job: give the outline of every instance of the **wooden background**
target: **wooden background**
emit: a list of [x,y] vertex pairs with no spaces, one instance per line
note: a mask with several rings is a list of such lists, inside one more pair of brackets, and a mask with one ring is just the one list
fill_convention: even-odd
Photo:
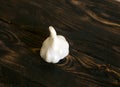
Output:
[[[0,0],[0,87],[120,87],[120,2],[116,0]],[[39,50],[42,44],[42,43],[49,34],[48,27],[50,25],[54,26],[59,35],[60,34],[66,37],[70,44],[70,54],[63,60],[62,60],[57,64],[49,64],[43,61],[39,55]]]

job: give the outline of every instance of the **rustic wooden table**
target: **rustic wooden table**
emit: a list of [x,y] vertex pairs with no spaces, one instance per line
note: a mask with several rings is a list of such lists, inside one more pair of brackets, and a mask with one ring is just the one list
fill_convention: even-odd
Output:
[[[120,2],[116,0],[0,0],[0,87],[120,87]],[[43,61],[39,55],[39,50],[42,44],[42,43],[49,34],[48,28],[49,24],[55,27],[58,34],[61,34],[66,37],[70,44],[70,54],[63,60],[56,64],[50,64]]]

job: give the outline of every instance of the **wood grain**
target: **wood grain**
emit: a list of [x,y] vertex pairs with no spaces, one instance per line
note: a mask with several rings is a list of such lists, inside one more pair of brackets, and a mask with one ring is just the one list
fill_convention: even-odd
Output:
[[[113,0],[0,0],[0,67],[0,87],[119,87],[120,85],[120,2]],[[49,35],[48,26],[51,25],[55,27],[58,34],[61,34],[66,37],[70,44],[70,54],[63,60],[56,64],[49,64],[45,62],[39,55],[39,50],[44,40]]]

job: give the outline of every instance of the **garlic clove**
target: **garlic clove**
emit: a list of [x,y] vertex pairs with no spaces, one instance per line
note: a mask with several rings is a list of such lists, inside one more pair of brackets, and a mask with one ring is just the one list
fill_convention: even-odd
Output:
[[69,53],[69,45],[64,36],[60,35],[57,35],[55,29],[51,26],[49,26],[50,36],[44,41],[40,50],[40,54],[41,56],[46,62],[51,63],[57,63],[62,59],[66,57]]

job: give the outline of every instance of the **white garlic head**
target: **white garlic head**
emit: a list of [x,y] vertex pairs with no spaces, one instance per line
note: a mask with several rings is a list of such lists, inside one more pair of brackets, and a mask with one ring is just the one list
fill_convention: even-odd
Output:
[[60,35],[57,35],[55,29],[51,26],[49,26],[50,36],[44,41],[40,50],[40,54],[41,56],[46,62],[51,63],[57,63],[62,59],[66,57],[69,53],[69,45],[64,36]]

